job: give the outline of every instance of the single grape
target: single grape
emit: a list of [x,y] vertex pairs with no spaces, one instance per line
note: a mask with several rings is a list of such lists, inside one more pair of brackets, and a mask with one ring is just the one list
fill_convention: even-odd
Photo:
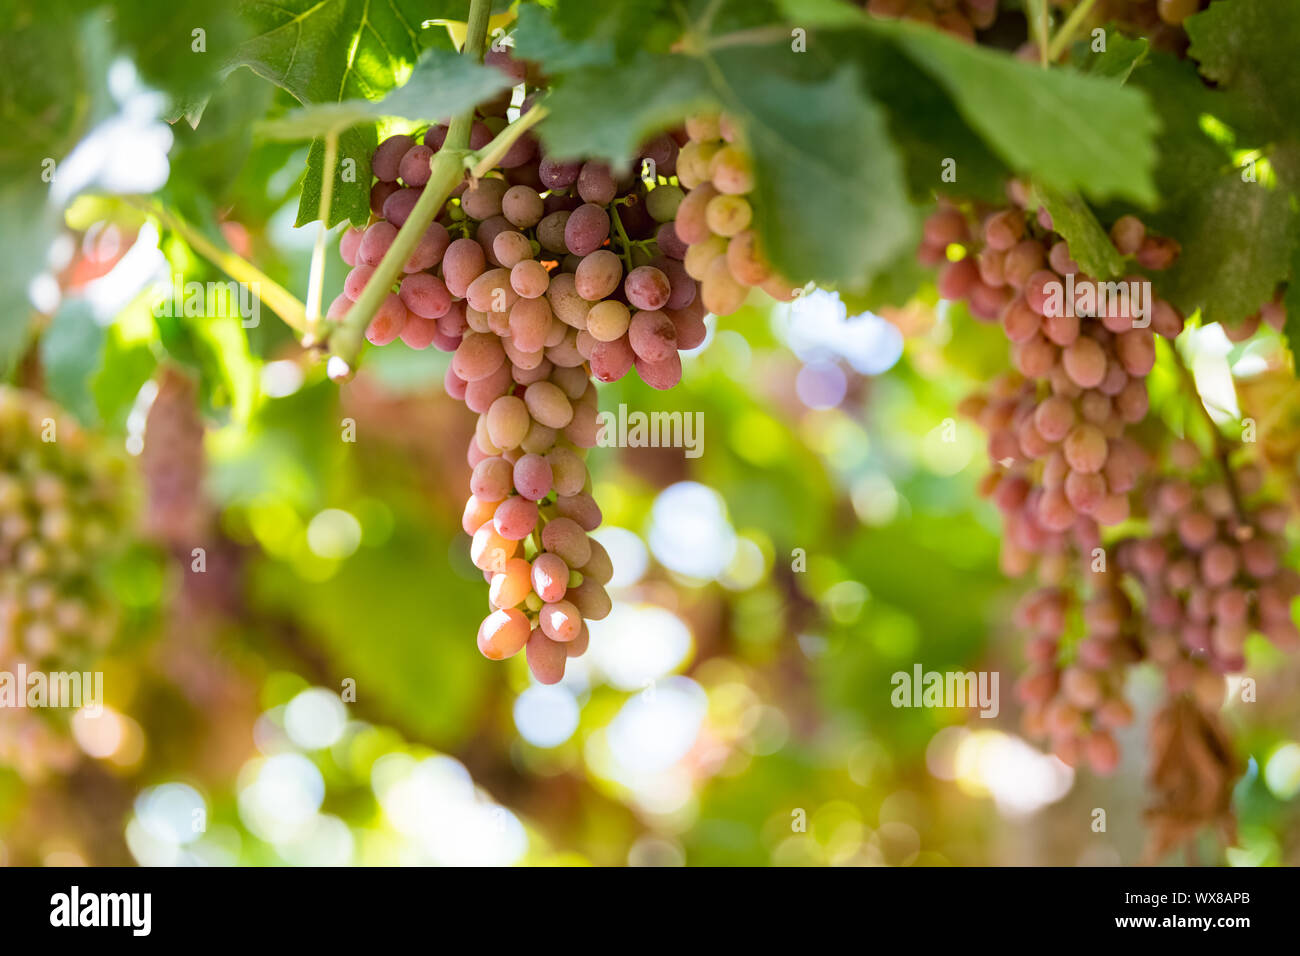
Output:
[[615,291],[623,277],[623,268],[621,260],[614,252],[606,249],[599,249],[581,258],[574,275],[575,289],[581,297],[591,302],[598,302],[605,299]]
[[538,627],[532,631],[526,646],[526,655],[529,668],[534,677],[541,685],[554,685],[563,679],[565,666],[569,654],[568,649],[575,642],[563,643],[557,642],[548,637],[542,628]]
[[519,652],[527,644],[531,631],[528,619],[523,613],[512,607],[493,611],[480,625],[477,640],[479,650],[486,657],[493,660],[502,660],[510,657]]
[[[493,574],[490,584],[489,599],[494,608],[501,609],[514,607],[523,602],[531,591],[530,564],[522,558],[511,558],[506,562],[503,570]],[[516,501],[521,499],[515,498],[509,500]]]
[[402,181],[409,187],[422,187],[427,184],[431,174],[430,162],[433,156],[433,150],[425,145],[419,144],[411,147],[403,156],[399,165],[399,175]]
[[581,256],[587,255],[595,251],[609,237],[610,223],[609,216],[602,207],[591,203],[585,203],[572,212],[566,222],[564,231],[565,245],[571,253]]
[[[494,529],[503,537],[510,540],[522,540],[532,533],[538,523],[539,511],[536,503],[516,494],[504,500],[497,509],[493,517]],[[525,581],[528,572],[525,568]]]
[[415,143],[410,135],[399,134],[387,138],[378,147],[372,157],[371,169],[376,178],[383,182],[394,182],[398,177],[401,160]]
[[381,220],[370,225],[364,232],[357,254],[358,263],[376,268],[380,263],[395,239],[398,231],[391,223]]

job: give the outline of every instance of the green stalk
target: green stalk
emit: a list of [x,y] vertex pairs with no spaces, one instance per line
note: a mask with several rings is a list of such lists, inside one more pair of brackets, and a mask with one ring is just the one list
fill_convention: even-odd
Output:
[[259,300],[278,316],[293,330],[301,336],[307,333],[308,327],[305,307],[298,299],[251,263],[231,251],[221,249],[204,235],[160,203],[133,196],[120,196],[123,201],[147,214],[155,216],[168,228],[177,233],[196,251],[236,281],[244,284],[258,296]]
[[325,136],[323,176],[319,211],[320,225],[314,246],[309,276],[306,310],[309,336],[314,342],[319,336],[319,321],[322,313],[321,306],[325,259],[325,243],[329,230],[327,226],[328,214],[332,204],[333,183],[337,158],[337,133],[332,130]]
[[[352,374],[363,343],[365,330],[401,273],[403,266],[451,193],[462,179],[474,112],[472,108],[453,119],[444,146],[431,161],[431,176],[414,208],[358,300],[352,306],[328,339],[332,357],[328,373],[335,379],[345,379]],[[491,0],[471,0],[466,40],[461,53],[478,61],[482,59],[486,42]]]
[[1096,0],[1084,0],[1073,9],[1048,46],[1047,56],[1049,61],[1055,62],[1072,40],[1075,33],[1095,4]]

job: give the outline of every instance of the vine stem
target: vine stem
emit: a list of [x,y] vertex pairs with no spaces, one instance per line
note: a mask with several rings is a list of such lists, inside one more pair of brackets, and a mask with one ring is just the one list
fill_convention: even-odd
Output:
[[626,268],[629,273],[632,271],[631,242],[622,223],[618,211],[619,201],[611,205],[612,220],[623,248],[622,257]]
[[1242,497],[1232,468],[1229,461],[1229,449],[1224,440],[1218,425],[1210,414],[1202,399],[1193,374],[1184,361],[1177,348],[1171,346],[1170,350],[1181,380],[1188,391],[1190,398],[1208,427],[1211,435],[1213,457],[1223,473],[1226,486],[1232,502],[1235,515],[1241,527],[1250,527],[1242,501]]
[[222,249],[195,228],[160,203],[150,201],[142,197],[124,195],[116,198],[147,214],[155,216],[168,228],[177,233],[197,252],[235,280],[245,285],[258,296],[259,300],[301,337],[308,333],[307,311],[302,302],[255,266],[232,251]]
[[493,169],[516,141],[535,124],[546,118],[548,111],[543,106],[534,106],[528,112],[506,127],[489,143],[476,153],[471,154],[470,175],[476,179],[481,178]]
[[1051,40],[1047,48],[1047,59],[1053,62],[1058,58],[1073,38],[1075,33],[1095,4],[1097,0],[1084,0],[1074,8],[1057,33]]
[[314,341],[318,339],[324,274],[326,237],[329,231],[327,224],[329,211],[332,205],[333,183],[337,158],[337,133],[332,130],[325,136],[324,153],[324,163],[319,211],[320,225],[313,250],[309,279],[306,308],[309,340]]
[[[413,209],[361,294],[329,336],[328,343],[332,355],[329,372],[332,378],[344,379],[352,374],[364,340],[365,331],[426,230],[464,175],[474,111],[472,107],[452,119],[443,148],[432,158],[430,178]],[[466,37],[460,55],[481,61],[486,46],[491,0],[471,0]],[[484,149],[493,148],[495,140]]]

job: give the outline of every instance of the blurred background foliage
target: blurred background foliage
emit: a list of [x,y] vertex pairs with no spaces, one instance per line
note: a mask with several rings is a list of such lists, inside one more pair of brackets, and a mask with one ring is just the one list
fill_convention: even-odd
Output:
[[[258,141],[252,123],[295,105],[287,93],[240,69],[210,90],[151,49],[164,23],[188,24],[189,4],[140,2],[107,10],[85,1],[58,5],[58,18],[87,54],[23,94],[36,111],[58,103],[62,143],[23,143],[4,156],[17,199],[31,192],[29,159],[92,142],[90,191],[71,199],[61,226],[7,202],[5,236],[62,232],[46,283],[16,286],[22,263],[5,272],[5,301],[31,296],[41,312],[35,335],[7,322],[15,382],[44,391],[147,472],[147,424],[172,386],[197,411],[198,451],[164,446],[154,468],[196,475],[182,503],[160,501],[156,483],[146,507],[168,515],[149,532],[159,556],[130,579],[154,631],[104,662],[108,712],[95,726],[73,727],[82,757],[68,774],[0,769],[0,863],[808,865],[1126,864],[1140,858],[1143,797],[1142,720],[1163,693],[1156,675],[1139,670],[1130,689],[1139,711],[1119,773],[1106,781],[1073,772],[1020,738],[1011,686],[1023,662],[1008,620],[1021,586],[999,575],[997,515],[977,494],[984,440],[953,411],[962,396],[1006,366],[1003,336],[922,291],[907,309],[866,313],[826,293],[717,320],[674,391],[655,393],[633,377],[602,388],[601,407],[699,413],[705,454],[690,459],[679,449],[595,449],[590,464],[606,522],[598,535],[615,560],[615,613],[592,627],[592,647],[554,688],[533,684],[522,658],[497,665],[480,657],[472,639],[487,598],[459,525],[473,417],[441,389],[446,355],[371,348],[355,381],[335,387],[269,311],[255,328],[225,317],[156,315],[157,283],[178,272],[195,281],[225,279],[174,230],[114,193],[149,194],[304,298],[315,229],[293,229],[308,147]],[[1224,850],[1208,836],[1187,861],[1257,865],[1300,860],[1300,673],[1255,647],[1259,702],[1227,706],[1248,771],[1239,786],[1240,846]],[[920,663],[929,671],[989,669],[1001,675],[1001,713],[892,707],[891,675]],[[8,1],[7,54],[36,49],[51,27]],[[163,124],[159,88],[175,116],[202,101],[202,122]],[[1217,355],[1227,365],[1278,345],[1277,337]],[[340,289],[345,266],[329,255],[325,301]],[[192,541],[203,541],[205,571],[194,572]],[[1094,807],[1106,809],[1108,830],[1093,832]]]

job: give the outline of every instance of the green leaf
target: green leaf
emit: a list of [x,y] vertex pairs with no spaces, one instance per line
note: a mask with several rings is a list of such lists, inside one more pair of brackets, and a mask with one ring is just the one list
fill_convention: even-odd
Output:
[[[346,220],[357,226],[365,226],[370,214],[370,160],[379,142],[375,125],[366,125],[346,130],[339,137],[335,170],[335,182],[327,226],[331,228]],[[316,138],[309,150],[295,226],[300,227],[320,219],[321,192],[323,186],[325,142]]]
[[[1157,199],[1151,173],[1156,160],[1154,139],[1159,123],[1144,96],[1111,80],[1065,68],[1044,69],[1001,52],[967,44],[935,29],[907,22],[878,20],[852,7],[827,0],[782,0],[781,5],[793,22],[817,28],[862,30],[890,40],[944,88],[963,118],[1013,170],[1064,191],[1076,190],[1096,200],[1120,196],[1149,206]],[[1097,135],[1099,128],[1114,131],[1114,135]]]
[[889,130],[901,154],[913,197],[925,203],[937,193],[959,193],[962,197],[997,202],[1005,199],[1005,186],[1011,172],[957,112],[946,92],[927,74],[890,43],[873,34],[857,31],[816,37],[816,49],[837,62],[854,62],[864,74],[867,91],[887,111]]
[[113,29],[119,44],[127,49],[145,81],[150,85],[169,93],[178,104],[193,104],[216,87],[224,65],[248,32],[233,5],[211,3],[206,0],[132,0],[128,3],[114,4]]
[[[1126,82],[1133,70],[1146,60],[1149,53],[1149,43],[1144,37],[1131,38],[1112,30],[1106,35],[1106,47],[1104,51],[1086,60],[1083,66],[1084,71],[1095,76],[1116,80],[1121,83]],[[1084,50],[1090,50],[1086,43],[1081,45]]]
[[549,116],[535,127],[549,155],[561,157],[590,157],[608,160],[611,164],[622,165],[633,159],[640,144],[654,134],[681,121],[689,112],[718,106],[718,101],[701,60],[681,55],[642,54],[612,66],[587,68],[570,72],[560,79],[548,96]]
[[1156,174],[1163,201],[1160,209],[1144,218],[1150,227],[1179,241],[1182,251],[1172,269],[1154,276],[1159,293],[1186,314],[1202,309],[1206,320],[1233,325],[1256,311],[1288,275],[1297,220],[1288,192],[1264,182],[1245,183],[1229,149],[1207,133],[1204,117],[1232,117],[1238,108],[1235,93],[1208,89],[1190,64],[1165,54],[1156,54],[1134,72],[1131,82],[1148,92],[1165,125],[1159,140],[1161,161]]
[[546,8],[535,4],[525,4],[519,8],[517,24],[513,33],[515,55],[539,63],[548,73],[555,75],[586,67],[609,66],[617,61],[613,43],[608,40],[600,41],[575,42],[561,31]]
[[754,158],[756,220],[765,251],[776,270],[787,276],[855,288],[867,285],[875,272],[916,241],[916,221],[910,205],[901,161],[889,137],[883,110],[864,94],[855,68],[845,65],[831,80],[814,85],[793,82],[767,71],[754,71],[746,54],[735,52],[718,57],[724,105],[740,124]]
[[887,25],[907,53],[945,87],[965,119],[1014,170],[1061,190],[1077,190],[1097,200],[1120,196],[1150,206],[1157,198],[1152,175],[1156,159],[1154,138],[1159,125],[1147,99],[1140,93],[1109,80],[1063,68],[1045,70],[1007,55],[968,45],[938,31],[903,23]]
[[1100,225],[1090,207],[1076,193],[1064,193],[1049,187],[1042,186],[1037,189],[1038,197],[1051,215],[1054,229],[1065,238],[1069,246],[1071,256],[1085,273],[1099,279],[1110,279],[1121,275],[1125,268],[1125,261]]
[[[241,45],[231,61],[231,66],[246,66],[287,91],[302,104],[337,103],[348,99],[379,100],[409,74],[424,47],[436,42],[447,43],[444,31],[423,31],[421,25],[429,13],[429,5],[418,0],[385,0],[384,4],[362,0],[284,0],[275,4],[248,2],[244,8],[254,34]],[[326,224],[331,226],[348,218],[359,224],[368,216],[370,180],[369,153],[364,147],[377,135],[372,128],[369,135],[341,136],[339,157],[355,160],[354,176],[336,182]],[[301,225],[319,218],[320,181],[323,163],[323,144],[317,141],[310,152],[297,221]]]
[[500,71],[469,60],[452,51],[435,49],[427,52],[414,69],[406,83],[379,100],[350,99],[334,103],[310,104],[258,125],[259,133],[272,139],[289,140],[308,139],[341,132],[351,127],[389,116],[414,121],[437,121],[454,116],[492,97],[509,86],[509,81]]
[[389,0],[383,4],[362,0],[282,0],[276,3],[246,2],[244,8],[254,32],[237,50],[230,63],[235,66],[245,66],[289,92],[301,104],[335,102],[352,97],[377,100],[411,69],[425,43],[420,36],[427,6],[418,0]]
[[1244,117],[1262,142],[1272,142],[1280,135],[1293,141],[1300,133],[1300,71],[1296,71],[1296,56],[1300,46],[1300,5],[1292,0],[1221,0],[1184,22],[1191,44],[1187,54],[1198,62],[1203,75],[1236,94]]
[[84,299],[70,298],[63,302],[40,339],[40,353],[48,392],[53,399],[66,408],[83,424],[92,425],[98,421],[98,413],[91,387],[91,380],[102,364],[107,331],[96,321],[89,305]]

